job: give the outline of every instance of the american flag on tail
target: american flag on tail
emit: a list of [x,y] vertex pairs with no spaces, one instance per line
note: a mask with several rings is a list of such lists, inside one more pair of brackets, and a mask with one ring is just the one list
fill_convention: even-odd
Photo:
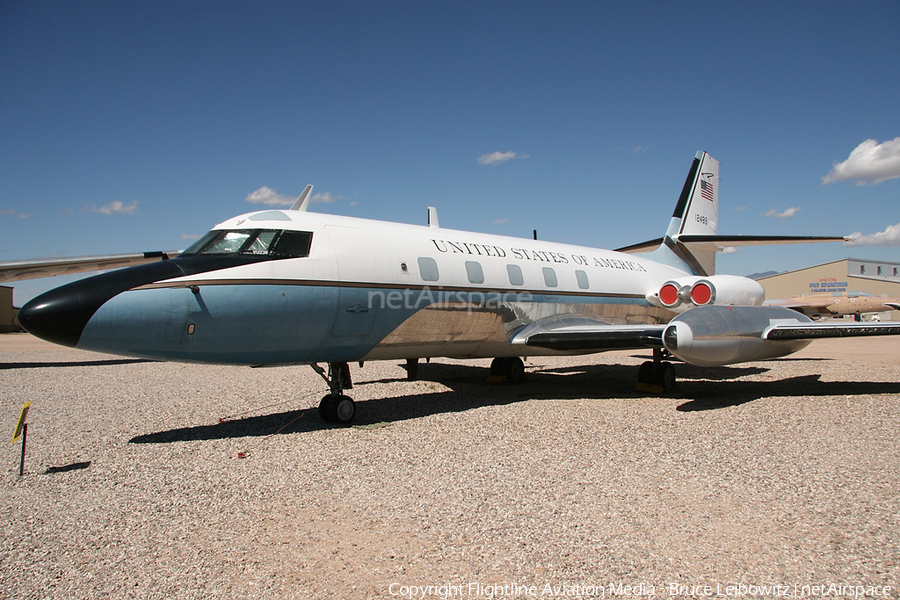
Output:
[[711,181],[706,179],[701,179],[700,184],[700,192],[702,197],[710,201],[714,201],[714,187]]

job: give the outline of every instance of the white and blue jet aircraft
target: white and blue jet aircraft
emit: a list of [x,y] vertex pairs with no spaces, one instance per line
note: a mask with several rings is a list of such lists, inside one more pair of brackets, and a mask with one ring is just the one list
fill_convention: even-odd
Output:
[[722,246],[833,241],[845,238],[726,236],[717,235],[718,162],[702,151],[696,155],[664,238],[616,251],[439,228],[435,210],[430,208],[428,227],[306,212],[311,185],[289,209],[246,213],[219,224],[189,248],[170,259],[166,254],[70,259],[62,265],[33,261],[0,265],[0,272],[10,279],[137,262],[155,261],[92,276],[44,293],[22,306],[18,321],[29,332],[48,341],[81,349],[156,360],[248,365],[312,364],[331,388],[318,407],[323,420],[344,424],[353,421],[357,408],[344,391],[351,388],[350,362],[405,359],[412,378],[419,358],[494,358],[490,372],[516,382],[524,377],[523,356],[589,354],[614,349],[653,349],[653,359],[639,367],[638,381],[672,391],[677,376],[668,355],[699,366],[714,366],[786,356],[819,337],[900,334],[900,323],[819,323],[790,309],[764,306],[764,290],[757,282],[743,277],[715,274],[715,254]]

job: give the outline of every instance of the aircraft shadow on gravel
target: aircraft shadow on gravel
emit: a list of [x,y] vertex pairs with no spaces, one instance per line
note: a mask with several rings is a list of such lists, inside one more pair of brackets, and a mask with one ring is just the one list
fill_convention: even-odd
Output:
[[[673,394],[663,397],[636,390],[633,384],[636,368],[632,366],[602,365],[530,370],[524,384],[485,383],[489,370],[482,366],[433,363],[419,367],[419,382],[432,382],[447,386],[451,390],[429,391],[400,396],[357,400],[358,413],[354,428],[370,428],[431,415],[459,412],[490,406],[500,406],[530,400],[631,398],[635,399],[686,400],[674,410],[689,412],[721,409],[740,405],[765,397],[811,396],[856,396],[880,394],[900,394],[900,383],[857,382],[845,381],[825,382],[816,374],[766,381],[739,381],[739,377],[764,373],[767,369],[756,367],[693,368],[689,365],[679,365],[679,373],[685,383]],[[307,408],[146,434],[131,438],[130,443],[163,443],[292,434],[347,427],[322,421],[315,405]],[[374,385],[403,382],[405,378],[358,381],[354,389]]]
[[56,362],[33,362],[11,363],[0,363],[0,370],[40,368],[79,367],[92,366],[109,366],[133,364],[153,362],[159,362],[146,359],[104,359],[102,360],[70,361]]

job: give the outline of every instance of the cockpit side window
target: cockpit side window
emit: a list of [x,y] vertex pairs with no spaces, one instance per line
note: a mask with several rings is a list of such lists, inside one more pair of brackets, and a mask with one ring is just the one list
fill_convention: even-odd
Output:
[[260,231],[255,236],[251,236],[252,239],[244,252],[254,254],[267,254],[274,238],[278,233],[274,231]]
[[212,230],[182,253],[182,255],[199,254],[256,255],[278,257],[309,257],[312,237],[312,232],[291,231],[287,230],[251,229],[246,230]]
[[312,232],[288,231],[283,231],[269,251],[272,254],[286,256],[301,257],[305,257],[309,256],[312,237]]
[[207,233],[181,253],[182,255],[191,254],[196,254],[200,253],[202,249],[209,245],[209,243],[222,232],[213,230]]

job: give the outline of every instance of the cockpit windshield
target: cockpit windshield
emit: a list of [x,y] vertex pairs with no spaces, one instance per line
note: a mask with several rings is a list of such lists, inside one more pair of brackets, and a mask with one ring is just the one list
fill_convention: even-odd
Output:
[[254,255],[278,257],[309,257],[312,237],[312,232],[284,230],[256,229],[244,229],[242,230],[212,230],[184,251],[181,255],[198,254]]

